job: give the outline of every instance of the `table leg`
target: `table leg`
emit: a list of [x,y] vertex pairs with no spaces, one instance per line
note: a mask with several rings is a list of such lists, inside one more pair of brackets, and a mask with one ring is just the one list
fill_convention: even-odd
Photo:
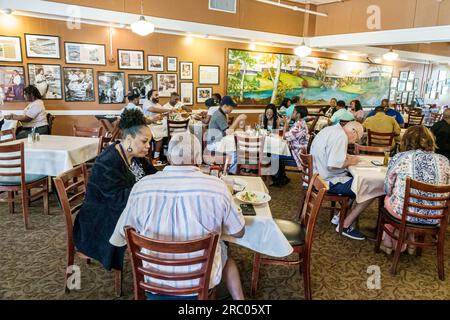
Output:
[[[363,228],[359,231],[364,234],[369,241],[376,241],[377,236],[378,224],[378,217],[377,215],[377,224],[373,227],[369,227]],[[385,195],[378,197],[378,214],[379,215],[381,211],[381,209],[384,205],[384,201]]]

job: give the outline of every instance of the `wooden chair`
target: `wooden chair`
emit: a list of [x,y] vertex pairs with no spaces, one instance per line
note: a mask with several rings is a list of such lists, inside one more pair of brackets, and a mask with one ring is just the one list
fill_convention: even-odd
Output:
[[310,134],[310,136],[307,147],[307,150],[306,150],[309,155],[310,151],[310,150],[314,139],[316,135],[314,132]]
[[100,137],[97,154],[99,155],[110,145],[112,141],[112,137],[106,137],[104,136]]
[[53,134],[52,133],[52,130],[55,118],[56,117],[49,113],[47,113],[47,119],[49,130],[49,135]]
[[395,137],[395,133],[394,132],[390,133],[383,133],[377,132],[370,130],[368,130],[368,146],[379,147],[388,147],[392,148],[393,142]]
[[[69,289],[67,285],[69,275],[69,267],[74,265],[75,254],[82,259],[86,260],[89,265],[92,259],[76,249],[73,240],[73,215],[79,212],[86,194],[88,177],[86,166],[83,164],[72,169],[54,178],[54,181],[58,195],[64,214],[67,235],[66,242],[66,266],[64,282],[65,292],[68,293]],[[122,292],[122,271],[118,270],[115,270],[115,292],[117,297],[120,297]]]
[[[347,196],[332,194],[327,192],[324,197],[324,201],[330,202],[330,207],[322,207],[325,209],[330,210],[330,214],[331,218],[335,215],[335,212],[339,212],[339,232],[341,235],[345,219],[350,208],[350,198]],[[303,174],[302,179],[303,185],[308,188],[310,185],[310,181],[312,181],[313,174],[313,156],[309,154],[300,153],[300,162],[302,169]]]
[[[150,239],[136,233],[134,229],[128,226],[125,231],[132,267],[134,283],[134,296],[135,300],[144,300],[146,291],[159,295],[172,296],[193,295],[198,294],[198,300],[204,300],[208,299],[210,277],[219,235],[213,233],[201,239],[181,242],[170,242]],[[144,277],[154,278],[160,280],[180,281],[193,280],[198,280],[198,284],[190,287],[179,288],[159,285],[154,282],[146,282]],[[193,271],[182,273],[177,273],[161,271],[161,267],[171,266],[192,268],[192,266],[201,264],[201,267],[193,269]],[[182,257],[175,255],[188,255],[188,258]],[[156,268],[148,265],[150,263],[157,267]],[[146,253],[142,252],[144,248]]]
[[82,127],[74,125],[73,128],[73,135],[77,137],[85,137],[100,138],[102,135],[103,137],[103,127],[97,127],[93,128],[89,127]]
[[314,119],[311,125],[310,125],[308,130],[310,135],[311,135],[315,133],[315,129],[318,122],[321,116],[322,115],[316,115],[315,114]]
[[[382,239],[383,231],[398,241],[397,242],[392,265],[390,271],[394,276],[397,272],[401,249],[404,244],[412,245],[417,247],[416,255],[420,257],[422,248],[431,247],[436,247],[437,251],[437,263],[439,279],[444,281],[444,243],[450,208],[450,185],[443,186],[431,185],[416,181],[408,177],[406,181],[405,195],[402,215],[401,220],[393,216],[384,208],[381,208],[378,220],[378,225],[377,240],[375,246],[375,253],[379,252]],[[421,224],[409,222],[409,218],[418,218],[430,221],[437,220],[436,224]],[[426,210],[436,213],[432,215],[416,213],[411,210]],[[393,232],[389,231],[384,224],[389,224],[395,228]],[[414,234],[415,240],[408,240],[408,234]],[[429,241],[426,241],[426,236],[429,236]],[[398,235],[395,232],[397,229]]]
[[274,219],[276,223],[291,245],[294,249],[293,253],[298,255],[298,260],[286,260],[270,258],[263,258],[260,253],[254,253],[251,290],[251,294],[254,295],[258,287],[259,273],[262,264],[287,265],[299,265],[300,274],[303,272],[305,300],[312,300],[311,290],[310,269],[311,252],[313,240],[313,233],[317,218],[326,190],[326,186],[316,173],[311,179],[305,200],[305,204],[299,215],[300,222],[295,222],[279,219]]
[[174,134],[187,131],[189,126],[189,117],[188,119],[180,121],[176,121],[168,119],[167,120],[167,129],[169,140]]
[[222,160],[220,158],[215,159],[216,161],[219,159],[221,160],[220,163],[213,163],[209,165],[209,173],[211,174],[212,171],[217,171],[219,176],[223,175],[224,174],[228,175],[230,169],[231,163],[231,156],[229,155],[224,155],[224,159],[223,163]]
[[387,146],[386,147],[382,147],[364,146],[359,144],[355,144],[354,154],[357,155],[365,154],[369,155],[380,156],[384,157],[385,153],[386,152],[390,152],[391,148]]
[[100,123],[103,128],[105,133],[104,136],[106,137],[110,137],[112,136],[115,129],[115,126],[109,120],[105,119],[99,119]]
[[[237,175],[256,176],[263,176],[262,168],[267,166],[262,163],[263,157],[264,137],[252,137],[235,134],[235,141],[237,156]],[[251,170],[257,170],[257,174],[253,173],[241,172],[242,169]]]
[[16,140],[16,133],[15,129],[9,129],[5,130],[1,130],[0,133],[0,143],[10,142]]
[[419,110],[411,110],[409,113],[408,117],[408,121],[405,125],[405,129],[406,128],[417,125],[422,125],[424,118],[424,114],[422,114],[422,110],[418,109]]
[[[22,208],[23,218],[25,229],[28,229],[29,222],[28,219],[28,209],[29,203],[41,198],[43,198],[44,213],[49,214],[48,180],[46,175],[25,174],[24,142],[11,145],[4,145],[0,144],[0,192],[7,192],[7,199],[0,199],[0,202],[7,202],[8,204],[10,213],[13,214],[15,210],[14,205],[14,197],[17,192],[21,191]],[[42,189],[42,190],[34,194],[31,193],[32,190],[37,188]]]

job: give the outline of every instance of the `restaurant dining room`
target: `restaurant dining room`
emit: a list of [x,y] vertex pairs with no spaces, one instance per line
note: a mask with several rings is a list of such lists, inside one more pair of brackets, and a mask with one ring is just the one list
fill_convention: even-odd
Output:
[[[0,0],[0,300],[170,300],[186,307],[176,314],[191,314],[190,300],[212,300],[213,305],[237,306],[251,299],[252,307],[228,309],[241,315],[277,314],[277,300],[450,300],[450,14],[450,0],[96,0],[23,1]],[[152,303],[163,312],[173,310],[161,301]]]

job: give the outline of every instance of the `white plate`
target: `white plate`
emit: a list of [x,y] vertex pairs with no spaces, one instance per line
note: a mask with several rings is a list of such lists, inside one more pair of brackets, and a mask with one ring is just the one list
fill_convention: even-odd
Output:
[[[253,191],[241,191],[236,194],[236,198],[241,201],[245,203],[256,205],[264,204],[269,202],[271,199],[271,197],[267,194],[263,192]],[[255,194],[256,196],[256,200],[254,201],[248,201],[243,199],[243,197],[246,192],[251,192]]]
[[233,187],[234,191],[239,192],[243,191],[247,186],[248,184],[245,180],[238,178],[234,178],[234,185]]

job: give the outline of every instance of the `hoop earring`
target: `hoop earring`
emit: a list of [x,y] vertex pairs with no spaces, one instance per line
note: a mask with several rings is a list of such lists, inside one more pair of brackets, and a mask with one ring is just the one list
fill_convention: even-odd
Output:
[[128,154],[129,153],[133,152],[133,150],[130,145],[127,149]]

